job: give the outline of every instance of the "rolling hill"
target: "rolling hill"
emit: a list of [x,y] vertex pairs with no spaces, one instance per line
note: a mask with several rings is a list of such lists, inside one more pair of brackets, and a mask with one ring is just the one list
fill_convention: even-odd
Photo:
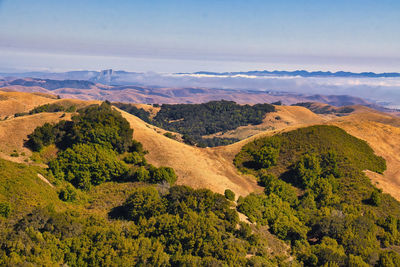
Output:
[[[268,114],[261,125],[240,127],[232,132],[225,133],[225,135],[239,137],[244,140],[228,146],[209,148],[200,148],[190,146],[164,136],[165,130],[153,126],[128,113],[120,111],[129,122],[134,130],[134,138],[141,142],[149,152],[147,156],[149,162],[157,166],[171,166],[177,171],[179,184],[186,184],[196,188],[206,187],[221,194],[228,187],[241,196],[261,189],[252,177],[240,174],[232,163],[234,157],[244,144],[255,138],[314,124],[324,124],[337,125],[357,137],[367,141],[378,155],[383,156],[387,161],[388,169],[383,175],[371,176],[384,191],[391,193],[395,197],[399,198],[394,185],[398,188],[400,159],[398,158],[400,133],[398,129],[400,122],[399,118],[367,108],[358,108],[354,114],[342,117],[325,117],[314,113],[304,107],[290,106],[276,106],[277,112]],[[31,152],[23,147],[23,140],[32,132],[34,128],[41,125],[45,122],[57,122],[63,113],[41,113],[32,115],[0,121],[0,127],[3,141],[0,145],[2,151],[0,157],[19,162],[29,158]],[[4,101],[2,107],[14,107],[16,101],[20,104],[12,111],[27,112],[36,104],[53,103],[87,105],[97,102],[88,102],[79,100],[55,99],[27,93],[4,92]],[[15,150],[20,154],[24,152],[26,156],[12,157],[9,155]],[[11,115],[9,111],[3,111],[0,116]],[[16,97],[16,94],[19,98],[13,100],[10,96]],[[160,154],[169,156],[159,157]],[[10,131],[15,134],[9,136]],[[138,107],[148,107],[142,105]]]
[[197,87],[172,87],[146,86],[137,84],[129,85],[107,85],[96,82],[98,81],[78,80],[65,80],[30,78],[23,78],[7,77],[0,81],[0,86],[10,90],[25,92],[41,92],[60,96],[63,98],[72,98],[88,100],[108,100],[114,102],[148,103],[148,104],[159,103],[171,104],[184,103],[202,103],[217,100],[223,100],[234,101],[240,104],[246,104],[269,103],[280,101],[286,105],[301,102],[321,102],[337,106],[352,105],[370,105],[381,109],[383,108],[361,98],[345,95],[311,95],[299,93],[281,92],[264,90],[236,89],[228,89]]

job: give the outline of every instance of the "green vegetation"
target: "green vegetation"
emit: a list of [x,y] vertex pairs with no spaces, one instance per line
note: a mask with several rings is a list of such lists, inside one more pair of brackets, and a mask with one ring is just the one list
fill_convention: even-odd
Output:
[[[58,207],[63,204],[59,199],[56,191],[55,191],[38,178],[37,174],[40,173],[45,175],[46,171],[40,167],[34,166],[29,166],[24,164],[20,164],[0,159],[0,203],[3,203],[3,207],[7,210],[11,209],[11,213],[7,212],[12,217],[18,217],[24,214],[31,212],[33,208],[42,205],[44,206],[51,205]],[[46,176],[51,180],[52,177]]]
[[65,179],[76,187],[82,189],[88,190],[93,185],[98,185],[107,181],[116,180],[127,175],[128,167],[125,163],[117,158],[117,154],[112,150],[98,145],[81,144],[77,144],[59,153],[56,159],[49,162],[49,170],[53,173],[55,177],[61,180]]
[[9,155],[12,157],[19,157],[19,153],[15,150]]
[[67,113],[75,112],[76,110],[76,106],[74,105],[66,106],[68,107],[59,104],[53,103],[55,104],[46,104],[36,107],[35,108],[28,112],[18,113],[14,114],[15,117],[25,116],[27,115],[31,115],[39,113],[48,112],[69,112]]
[[[348,134],[339,128],[331,126],[314,126],[255,140],[244,146],[233,161],[240,171],[255,175],[265,192],[239,197],[235,210],[235,194],[228,188],[223,195],[207,190],[174,185],[177,177],[173,169],[165,166],[156,168],[147,162],[143,145],[132,139],[132,132],[127,121],[106,102],[99,106],[91,106],[81,110],[69,121],[62,121],[56,124],[46,124],[34,130],[27,143],[40,156],[46,154],[48,169],[0,160],[0,266],[50,266],[308,266],[398,266],[400,262],[400,203],[373,186],[362,171],[369,170],[382,173],[386,168],[384,159],[375,155],[367,143]],[[237,210],[246,215],[253,224],[239,221]],[[38,174],[44,175],[53,185],[46,184]],[[275,250],[279,246],[285,247],[288,253]]]
[[[140,143],[132,139],[133,132],[128,122],[117,111],[113,110],[109,104],[105,102],[101,106],[95,105],[79,110],[77,115],[72,117],[72,121],[62,121],[55,125],[47,123],[35,129],[33,133],[29,135],[28,146],[35,151],[40,151],[54,144],[60,149],[56,157],[48,162],[49,170],[56,179],[67,181],[79,189],[88,190],[93,186],[109,181],[140,181],[152,183],[165,183],[174,184],[177,178],[174,171],[170,168],[164,167],[157,168],[147,163],[144,157],[146,153]],[[60,197],[68,202],[68,191]]]
[[203,136],[214,134],[220,132],[224,132],[235,129],[240,126],[245,126],[251,124],[256,125],[261,123],[266,113],[275,111],[274,106],[269,104],[257,104],[252,106],[248,105],[239,105],[232,101],[220,100],[222,101],[213,101],[201,104],[177,104],[173,105],[167,104],[163,104],[160,110],[155,117],[151,119],[148,112],[128,104],[113,103],[118,107],[138,117],[147,122],[155,125],[169,131],[177,132],[183,135],[183,139],[187,144],[201,146],[199,147],[226,145],[238,141],[238,139],[232,138],[203,138]]
[[34,132],[28,136],[27,146],[34,151],[39,151],[45,146],[54,143],[61,149],[65,149],[71,147],[75,144],[82,143],[87,143],[98,144],[115,150],[120,153],[127,151],[132,143],[132,130],[128,122],[116,111],[111,108],[106,102],[101,105],[94,105],[78,110],[78,115],[72,117],[72,121],[62,121],[55,125],[46,124],[41,127],[36,128]]
[[71,202],[75,201],[77,198],[77,193],[74,187],[68,184],[68,185],[59,192],[59,197],[62,201]]
[[6,218],[8,218],[10,216],[11,212],[11,207],[9,203],[7,202],[0,202],[0,216]]
[[389,266],[400,257],[392,248],[400,244],[400,236],[398,232],[400,225],[400,203],[388,195],[375,188],[362,171],[369,170],[382,173],[386,167],[384,159],[375,155],[367,143],[348,134],[339,128],[332,126],[313,126],[255,140],[245,145],[233,161],[241,171],[255,175],[261,185],[265,187],[264,194],[251,194],[244,198],[240,197],[238,201],[238,210],[248,216],[252,222],[269,226],[271,232],[281,239],[291,243],[292,251],[305,266],[366,266],[370,265]]
[[[238,224],[238,215],[224,196],[202,189],[196,190],[183,186],[174,186],[166,190],[139,183],[133,187],[122,187],[123,184],[104,183],[101,195],[96,196],[95,192],[89,191],[81,192],[90,199],[97,198],[113,202],[113,197],[117,192],[112,188],[120,188],[124,192],[129,192],[124,201],[110,209],[104,209],[109,212],[109,217],[101,216],[105,205],[95,206],[91,205],[86,209],[87,204],[77,202],[70,197],[74,195],[74,187],[63,187],[60,196],[65,202],[46,202],[47,194],[36,195],[41,201],[35,203],[31,210],[22,210],[17,214],[12,213],[7,219],[0,220],[0,266],[11,266],[27,264],[53,266],[57,265],[80,266],[198,266],[208,265],[217,266],[227,265],[232,266],[241,266],[259,262],[273,266],[287,259],[282,255],[271,255],[267,242],[260,237],[259,230],[254,231],[245,223]],[[17,172],[21,165],[6,162],[9,172]],[[59,190],[46,186],[53,196]],[[24,181],[33,181],[35,176],[25,176]],[[255,258],[245,258],[248,253],[259,255]],[[29,201],[31,197],[27,194],[23,194],[24,201]],[[21,188],[13,184],[16,191]],[[29,170],[33,167],[24,167]],[[12,182],[13,178],[6,181]],[[14,199],[10,194],[9,199]],[[9,207],[8,203],[4,206]]]
[[169,132],[167,132],[163,134],[165,136],[171,139],[176,139],[176,135],[173,134]]
[[[99,106],[93,106],[79,111],[70,122],[61,121],[57,124],[46,124],[36,129],[29,137],[30,146],[40,151],[54,145],[58,146],[57,155],[49,160],[47,172],[37,167],[27,166],[0,160],[0,176],[6,179],[0,186],[0,207],[1,217],[11,217],[0,225],[0,265],[21,265],[25,264],[40,265],[96,266],[144,265],[167,266],[229,265],[233,266],[259,263],[274,265],[284,259],[270,254],[268,244],[258,234],[261,230],[254,231],[242,222],[238,228],[238,214],[224,196],[204,189],[195,190],[184,186],[173,186],[177,178],[173,169],[168,167],[154,167],[146,162],[142,145],[132,139],[132,133],[127,122],[106,103]],[[56,187],[46,186],[36,175],[40,172],[44,173]],[[226,196],[234,199],[234,193],[228,190]],[[253,259],[245,258],[250,253],[258,256]],[[19,208],[10,215],[10,206]],[[158,183],[157,188],[146,183]]]
[[224,192],[225,197],[229,200],[231,201],[235,201],[235,194],[232,190],[228,189],[227,188]]

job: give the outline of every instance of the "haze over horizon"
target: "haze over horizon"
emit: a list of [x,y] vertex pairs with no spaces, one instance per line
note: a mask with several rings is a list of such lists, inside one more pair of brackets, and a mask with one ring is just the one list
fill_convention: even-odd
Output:
[[291,70],[305,69],[310,71],[395,72],[400,71],[400,35],[394,34],[400,27],[400,2],[391,0],[379,1],[296,1],[229,1],[145,1],[56,1],[0,0],[0,72],[38,71],[55,71],[117,69],[140,72],[184,72],[207,71]]

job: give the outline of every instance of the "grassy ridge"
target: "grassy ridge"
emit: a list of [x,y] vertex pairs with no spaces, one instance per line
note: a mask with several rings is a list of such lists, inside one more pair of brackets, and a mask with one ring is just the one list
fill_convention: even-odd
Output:
[[348,134],[338,127],[321,125],[303,128],[269,137],[257,139],[245,145],[235,158],[234,163],[241,171],[255,175],[261,185],[265,187],[264,194],[252,194],[238,200],[238,210],[245,214],[253,221],[270,227],[271,232],[280,238],[291,242],[294,254],[307,266],[365,266],[369,265],[388,266],[396,266],[400,261],[400,256],[393,247],[400,245],[400,203],[388,194],[384,194],[373,186],[362,170],[369,170],[381,173],[386,169],[385,160],[374,153],[367,143]]
[[244,146],[240,152],[235,158],[235,164],[241,171],[246,172],[254,173],[254,160],[252,156],[253,152],[262,147],[268,142],[275,140],[280,143],[280,150],[278,164],[270,168],[268,171],[278,176],[292,165],[299,160],[300,156],[306,153],[314,153],[321,154],[332,150],[336,151],[341,162],[348,161],[354,167],[360,170],[370,170],[375,172],[382,173],[386,168],[385,160],[381,157],[375,155],[371,147],[364,141],[346,133],[345,131],[335,126],[318,125],[305,128],[301,128],[290,132],[283,133],[273,137],[261,138],[249,143]]

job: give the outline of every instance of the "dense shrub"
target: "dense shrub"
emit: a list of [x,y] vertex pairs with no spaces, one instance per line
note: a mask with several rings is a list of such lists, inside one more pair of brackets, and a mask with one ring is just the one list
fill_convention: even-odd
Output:
[[76,110],[76,106],[72,105],[68,107],[66,107],[62,105],[54,103],[55,104],[46,104],[36,107],[29,112],[29,114],[33,114],[45,112],[62,112],[60,111],[69,112],[75,112]]
[[119,180],[126,176],[128,169],[127,165],[118,159],[116,154],[113,150],[96,145],[84,144],[77,144],[72,147],[60,152],[57,157],[57,158],[49,162],[49,168],[57,179],[65,179],[77,187],[83,189],[88,190],[93,185],[98,185],[106,181]]
[[154,183],[160,183],[164,181],[165,181],[172,185],[173,184],[176,182],[177,178],[177,177],[174,170],[172,168],[168,167],[161,167],[157,168],[150,168],[150,172],[151,182]]
[[236,200],[235,199],[235,194],[232,190],[228,189],[227,188],[224,192],[225,197],[229,200],[232,201]]
[[75,201],[77,197],[77,193],[75,189],[75,188],[71,187],[73,186],[67,185],[65,188],[61,189],[59,193],[59,197],[62,201],[71,202]]
[[[254,159],[256,164],[261,168],[263,168],[267,169],[272,166],[276,165],[279,155],[279,151],[280,147],[279,143],[268,142],[258,150],[254,151],[252,155]],[[273,140],[275,139],[270,139]]]
[[0,202],[0,216],[5,217],[3,218],[8,218],[11,213],[11,207],[9,203],[7,202]]
[[122,117],[120,113],[114,110],[106,103],[90,106],[78,111],[78,115],[72,117],[72,121],[62,121],[55,125],[46,124],[41,127],[36,128],[33,133],[28,136],[27,146],[33,150],[38,151],[44,146],[54,143],[60,148],[65,149],[70,147],[75,144],[82,143],[89,143],[98,144],[115,150],[120,153],[127,151],[132,144],[132,130],[128,122]]
[[159,215],[165,213],[166,208],[164,203],[161,198],[157,190],[153,187],[141,187],[136,189],[133,193],[127,200],[124,206],[125,214],[126,217],[131,220],[138,221],[142,217],[147,219],[151,217]]
[[44,146],[48,146],[56,141],[56,130],[55,126],[49,123],[45,123],[43,126],[35,128],[34,132],[28,136],[27,146],[34,151],[40,151]]

